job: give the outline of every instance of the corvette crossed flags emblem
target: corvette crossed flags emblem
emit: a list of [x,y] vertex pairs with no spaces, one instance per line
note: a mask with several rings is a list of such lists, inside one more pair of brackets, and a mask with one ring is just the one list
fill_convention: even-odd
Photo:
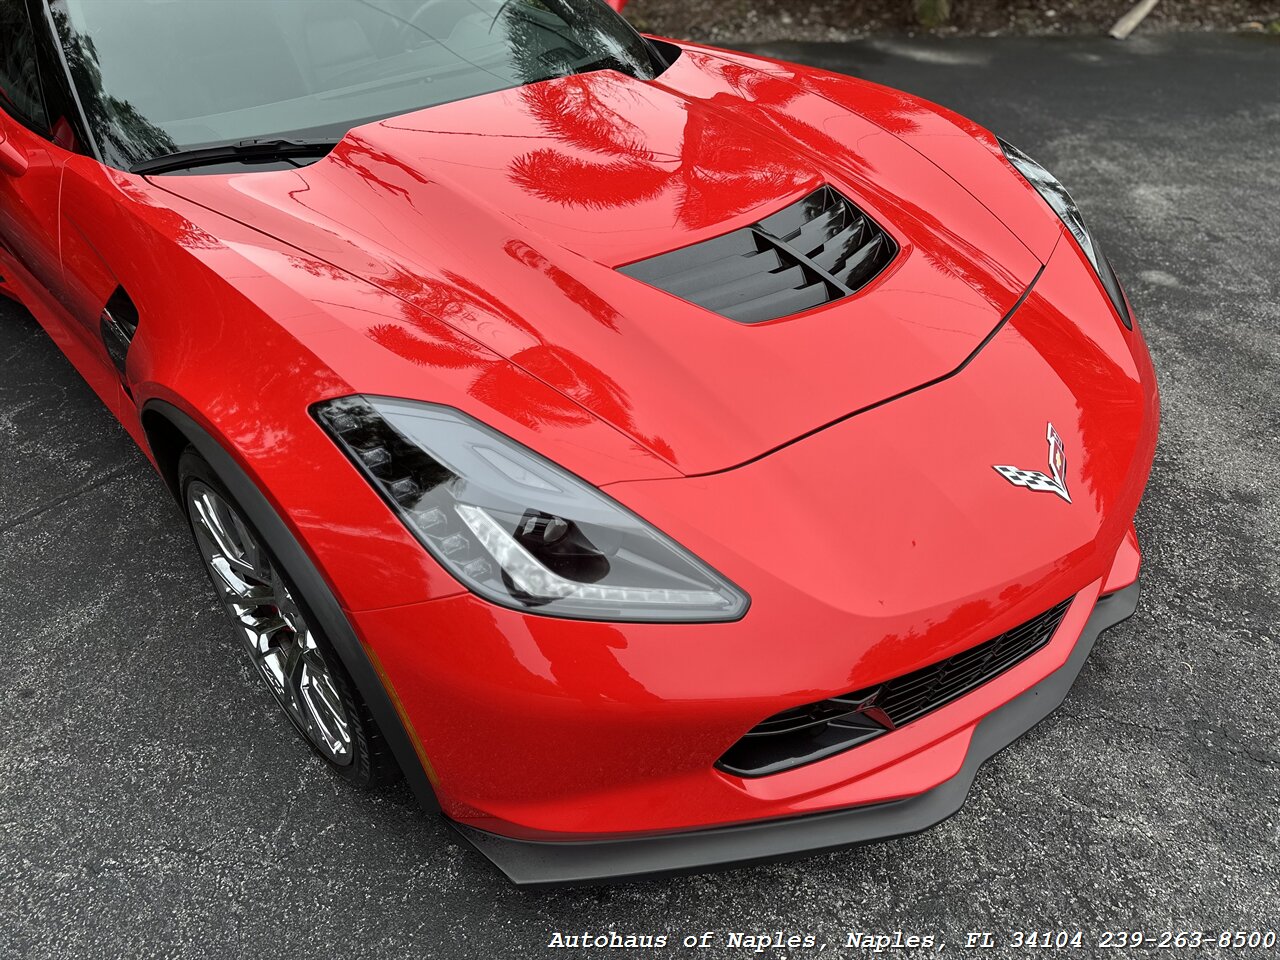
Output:
[[994,469],[1013,485],[1027,488],[1033,491],[1048,492],[1054,493],[1069,503],[1072,502],[1066,483],[1065,476],[1067,462],[1064,443],[1051,422],[1047,424],[1048,462],[1051,474],[1005,465],[994,465]]

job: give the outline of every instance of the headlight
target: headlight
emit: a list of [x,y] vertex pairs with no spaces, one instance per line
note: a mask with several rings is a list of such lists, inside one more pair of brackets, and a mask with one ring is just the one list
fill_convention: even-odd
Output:
[[749,601],[744,593],[669,538],[590,485],[487,426],[450,407],[358,395],[318,404],[315,410],[319,421],[431,554],[470,590],[496,603],[522,611],[569,618],[622,621],[731,621],[744,615]]
[[1097,241],[1090,232],[1077,205],[1063,185],[1047,169],[1018,149],[1003,140],[999,140],[1002,151],[1009,161],[1042,196],[1072,234],[1092,264],[1119,316],[1128,328],[1132,329],[1132,318],[1120,284],[1109,261],[1099,248]]

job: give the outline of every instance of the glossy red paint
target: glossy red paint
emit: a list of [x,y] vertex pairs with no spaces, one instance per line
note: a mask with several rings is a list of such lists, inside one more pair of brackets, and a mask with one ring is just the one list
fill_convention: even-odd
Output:
[[[688,475],[733,467],[801,434],[952,370],[988,335],[1029,284],[1041,264],[1015,235],[947,174],[876,123],[774,74],[754,76],[709,53],[688,52],[654,84],[606,71],[438,107],[358,129],[328,158],[303,170],[227,177],[164,177],[156,185],[280,239],[430,313],[593,412]],[[708,321],[704,310],[619,274],[612,268],[737,229],[809,193],[825,181],[839,187],[895,235],[903,251],[889,270],[852,302],[755,327]],[[475,263],[485,263],[483,290],[475,285]],[[713,368],[733,375],[709,379],[701,372]]]
[[[1090,265],[1050,211],[1002,158],[990,134],[938,107],[860,80],[689,46],[654,83],[600,72],[442,106],[353,130],[330,156],[298,171],[143,178],[111,169],[1,118],[7,173],[0,173],[0,274],[146,451],[141,408],[160,399],[190,415],[246,469],[322,572],[394,691],[434,768],[440,801],[449,816],[510,836],[565,838],[662,831],[784,816],[920,794],[959,770],[976,722],[1063,664],[1098,596],[1134,582],[1140,560],[1131,523],[1152,462],[1158,418],[1156,384],[1141,335],[1122,326]],[[313,402],[359,392],[445,403],[463,410],[599,486],[742,586],[753,602],[740,623],[692,625],[572,623],[500,609],[469,593],[428,555],[307,414]],[[725,233],[783,207],[825,181],[838,187],[894,234],[902,250],[890,269],[852,299],[753,327],[736,324],[618,274],[616,266]],[[1051,644],[996,680],[906,728],[823,762],[750,782],[714,770],[714,761],[751,726],[777,711],[905,673],[985,640],[1072,596],[1076,598]],[[1065,440],[1073,502],[1011,486],[991,466],[1003,462],[1044,470],[1046,421]],[[118,284],[130,291],[142,320],[121,379],[98,338],[98,315]]]
[[[525,836],[654,832],[807,812],[906,796],[937,785],[958,769],[975,722],[1063,664],[1099,592],[1119,590],[1137,578],[1138,554],[1131,523],[1154,451],[1157,403],[1148,356],[1140,340],[1118,324],[1077,246],[1062,241],[1023,307],[963,372],[948,380],[830,427],[749,465],[712,476],[610,484],[608,492],[676,537],[737,583],[750,585],[754,605],[741,623],[679,627],[573,625],[500,611],[470,597],[375,613],[357,621],[366,635],[389,638],[380,653],[411,711],[429,732],[467,716],[468,738],[425,738],[450,814],[498,832]],[[1053,643],[1005,676],[901,731],[833,759],[756,781],[738,780],[713,769],[714,761],[749,728],[779,710],[862,688],[938,661],[1016,626],[1071,595],[1078,598]],[[1070,452],[1067,477],[1074,503],[1013,487],[991,468],[998,461],[1045,468],[1044,420],[1054,422]]]

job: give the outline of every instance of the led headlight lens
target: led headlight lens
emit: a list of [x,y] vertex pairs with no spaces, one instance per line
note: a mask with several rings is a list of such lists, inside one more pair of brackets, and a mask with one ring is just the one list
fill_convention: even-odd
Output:
[[1132,328],[1132,318],[1119,281],[1109,261],[1099,248],[1097,241],[1087,227],[1079,208],[1061,182],[1040,164],[1012,145],[1003,140],[998,140],[1002,150],[1008,160],[1041,195],[1072,234],[1093,266],[1116,310],[1126,327]]
[[744,615],[748,598],[731,583],[660,532],[593,487],[494,430],[450,407],[391,399],[356,396],[317,405],[316,418],[390,504],[430,553],[468,588],[495,603],[521,610],[569,618],[622,621],[728,621]]

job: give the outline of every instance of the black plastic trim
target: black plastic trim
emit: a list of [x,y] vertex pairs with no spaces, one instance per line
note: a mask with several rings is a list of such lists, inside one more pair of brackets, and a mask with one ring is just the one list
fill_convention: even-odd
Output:
[[[54,18],[52,7],[59,0],[27,0],[42,17],[47,30],[43,35],[46,42],[44,49],[50,68],[50,72],[56,76],[58,100],[50,103],[58,115],[66,117],[75,130],[79,142],[77,152],[86,154],[99,162],[103,162],[103,155],[74,81]],[[46,87],[46,100],[52,100]]]
[[1133,316],[1121,283],[1109,258],[1099,249],[1102,267],[1099,273],[1101,281],[1113,306],[1125,327],[1132,332],[1133,326]]
[[428,812],[438,812],[440,808],[435,793],[408,731],[404,726],[387,690],[327,583],[311,559],[253,481],[228,452],[195,421],[176,407],[163,401],[153,400],[144,404],[144,412],[152,411],[164,417],[186,437],[209,464],[246,513],[256,529],[306,598],[310,610],[318,618],[326,636],[335,648],[386,740],[416,798]]
[[128,351],[139,327],[140,319],[136,308],[123,287],[118,286],[107,302],[100,316],[99,333],[107,353],[122,379],[126,380],[126,367]]
[[650,47],[661,69],[657,76],[659,77],[668,69],[676,63],[683,53],[682,48],[676,44],[659,37],[643,34],[642,36]]
[[716,763],[716,768],[743,779],[767,776],[821,761],[860,746],[917,721],[1009,671],[1045,647],[1055,635],[1074,598],[1070,597],[1016,627],[943,659],[862,689],[789,708],[764,719],[732,746]]
[[1133,615],[1141,587],[1137,584],[1099,599],[1065,665],[979,722],[961,770],[949,780],[924,794],[893,802],[793,818],[657,836],[555,843],[512,839],[454,823],[455,828],[515,884],[533,887],[651,878],[795,858],[920,832],[950,817],[961,808],[980,766],[1049,715],[1063,702],[1100,633]]

